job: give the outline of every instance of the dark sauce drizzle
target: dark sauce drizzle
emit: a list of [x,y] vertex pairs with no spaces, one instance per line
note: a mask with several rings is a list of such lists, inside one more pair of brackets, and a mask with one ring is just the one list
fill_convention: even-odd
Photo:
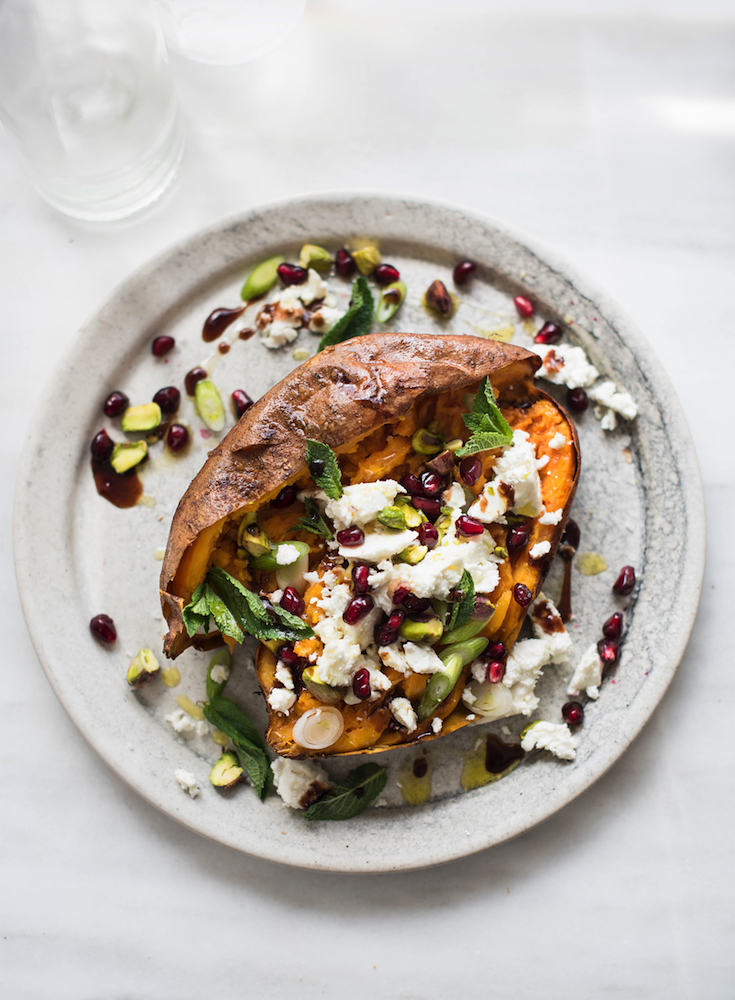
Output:
[[244,312],[246,306],[231,309],[219,308],[214,310],[204,322],[202,333],[202,337],[205,342],[211,342],[218,338],[227,328],[233,322]]
[[138,503],[143,493],[143,485],[135,468],[126,474],[119,474],[108,463],[100,463],[92,458],[91,465],[98,494],[119,508],[131,508]]
[[497,736],[493,734],[488,734],[486,741],[485,767],[487,771],[493,774],[500,774],[517,761],[521,760],[525,756],[525,752],[520,744],[509,744],[504,742]]

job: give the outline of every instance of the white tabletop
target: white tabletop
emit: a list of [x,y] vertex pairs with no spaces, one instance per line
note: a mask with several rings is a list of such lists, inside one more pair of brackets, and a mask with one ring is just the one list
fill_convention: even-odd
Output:
[[[2,996],[53,1000],[322,997],[326,998],[543,997],[717,998],[732,996],[733,651],[724,624],[732,622],[733,546],[727,505],[733,502],[733,453],[726,430],[734,395],[725,382],[735,359],[730,313],[733,274],[735,98],[732,77],[735,12],[731,3],[605,0],[432,3],[312,0],[300,25],[275,53],[243,67],[212,67],[172,59],[189,142],[179,179],[157,206],[120,224],[80,225],[53,212],[30,189],[6,136],[0,132],[0,236],[3,340],[2,427],[3,814]],[[684,407],[699,456],[707,504],[710,546],[701,607],[689,647],[671,687],[643,733],[596,786],[544,824],[512,842],[437,869],[394,875],[327,875],[260,862],[198,838],[141,800],[93,752],[54,698],[29,640],[15,588],[10,539],[14,472],[31,414],[65,346],[121,279],[155,253],[218,218],[283,196],[331,190],[396,192],[445,200],[504,219],[561,251],[618,299],[656,350]]]

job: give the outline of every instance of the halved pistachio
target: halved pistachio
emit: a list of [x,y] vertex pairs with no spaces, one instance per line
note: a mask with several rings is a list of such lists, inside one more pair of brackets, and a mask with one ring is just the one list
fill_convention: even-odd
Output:
[[241,290],[241,298],[246,301],[262,296],[273,287],[277,279],[277,268],[286,259],[282,256],[274,256],[261,263],[250,273]]
[[228,788],[232,787],[239,782],[242,777],[244,772],[235,753],[230,750],[226,750],[220,757],[215,764],[210,773],[210,780],[213,785],[219,788]]
[[449,292],[444,284],[437,278],[429,287],[426,292],[423,299],[425,305],[439,314],[442,318],[447,319],[451,318],[454,314],[456,310],[458,302],[456,296]]
[[238,546],[243,549],[246,555],[255,556],[261,556],[270,552],[270,541],[266,533],[262,530],[257,521],[257,513],[248,511],[242,518],[238,531]]
[[423,427],[418,429],[412,437],[412,447],[415,452],[424,455],[435,455],[441,451],[444,445],[444,436],[433,431],[427,427]]
[[378,322],[385,323],[397,312],[405,299],[407,293],[407,289],[405,284],[401,279],[386,286],[381,292],[376,311],[376,317]]
[[305,687],[321,702],[327,704],[332,704],[341,700],[342,695],[339,689],[329,685],[315,678],[314,674],[316,670],[315,666],[310,666],[303,670],[302,679]]
[[377,520],[382,524],[393,529],[401,529],[405,530],[408,527],[406,514],[409,508],[395,505],[383,508],[376,516]]
[[401,551],[398,556],[401,561],[413,565],[417,564],[425,557],[429,550],[427,546],[414,544]]
[[122,416],[121,425],[123,432],[130,433],[150,431],[158,427],[161,423],[162,418],[161,409],[157,403],[153,402],[145,404],[127,408]]
[[380,252],[376,246],[368,245],[354,251],[352,255],[355,262],[362,275],[369,276],[381,262],[382,258]]
[[224,429],[226,416],[224,404],[218,389],[210,379],[203,379],[196,384],[194,402],[199,415],[208,428],[216,433]]
[[127,672],[127,682],[132,688],[137,690],[151,682],[158,674],[160,670],[160,664],[150,649],[142,648],[132,659]]
[[400,636],[407,641],[435,643],[442,637],[443,631],[443,625],[439,617],[431,617],[424,621],[408,619],[404,621],[400,627]]
[[331,255],[326,249],[317,245],[305,244],[301,249],[298,262],[300,266],[306,269],[312,268],[323,274],[329,271],[333,262]]
[[148,445],[144,440],[133,442],[124,442],[115,444],[111,455],[110,462],[113,468],[117,473],[122,474],[128,471],[137,465],[146,457],[148,450]]

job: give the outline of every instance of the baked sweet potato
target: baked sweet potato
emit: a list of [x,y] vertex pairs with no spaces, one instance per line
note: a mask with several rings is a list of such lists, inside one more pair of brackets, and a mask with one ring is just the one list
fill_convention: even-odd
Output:
[[[183,614],[208,573],[225,572],[246,588],[276,603],[285,601],[273,562],[252,554],[295,541],[308,556],[309,572],[300,582],[302,621],[316,633],[286,644],[270,641],[258,645],[257,674],[269,704],[268,743],[281,755],[295,757],[373,752],[438,736],[466,724],[472,713],[460,703],[471,664],[451,673],[451,690],[434,705],[428,691],[443,693],[435,657],[452,650],[445,643],[453,611],[467,595],[458,581],[457,557],[474,553],[471,577],[492,590],[475,587],[478,623],[468,628],[475,636],[513,646],[531,598],[537,594],[563,531],[580,472],[576,431],[560,407],[532,381],[540,359],[522,348],[468,336],[385,333],[361,337],[327,349],[295,370],[254,405],[216,448],[183,497],[174,516],[160,582],[162,604],[169,628],[164,645],[166,656],[175,657],[192,643]],[[456,451],[470,436],[465,417],[487,376],[501,414],[515,432],[513,445],[476,451],[463,481]],[[306,463],[306,440],[327,444],[337,456],[345,497],[332,501],[319,491]],[[514,500],[514,487],[500,480],[499,463],[532,444],[535,500]],[[351,511],[369,537],[362,543],[332,541],[303,527],[308,521],[305,499],[335,533],[346,529]],[[397,483],[436,470],[441,483],[441,513],[429,502],[431,491],[407,492]],[[349,670],[343,657],[337,668],[324,652],[347,633],[366,657]],[[341,731],[328,746],[302,737],[305,723],[316,720]],[[343,601],[366,592],[373,605],[354,625],[339,624],[350,617]],[[385,507],[365,523],[363,505],[385,488]],[[386,642],[395,609],[403,616],[399,642]],[[384,556],[404,530],[414,534],[406,548]],[[428,583],[430,564],[441,569],[439,555],[444,559],[443,576]],[[505,478],[527,488],[517,468]],[[325,617],[341,634],[325,638]],[[477,556],[478,529],[488,558]],[[416,593],[402,586],[402,574],[416,585]],[[257,536],[250,548],[243,527]],[[411,601],[422,587],[432,595]]]

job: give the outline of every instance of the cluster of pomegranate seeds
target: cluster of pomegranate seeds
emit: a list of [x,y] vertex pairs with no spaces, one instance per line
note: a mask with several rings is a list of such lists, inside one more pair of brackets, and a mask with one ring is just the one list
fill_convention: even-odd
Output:
[[352,686],[354,695],[362,700],[367,700],[370,696],[371,692],[369,671],[364,667],[358,670],[354,676]]
[[589,402],[587,394],[584,389],[580,387],[568,389],[566,397],[567,406],[569,410],[579,413],[583,412],[588,408]]
[[90,446],[90,450],[93,458],[97,461],[103,463],[109,459],[112,453],[114,446],[114,442],[109,436],[106,430],[103,429],[98,432],[93,439]]
[[556,343],[561,339],[562,331],[558,325],[552,322],[546,322],[534,337],[535,343],[548,344],[552,344]]
[[486,668],[486,680],[491,683],[497,683],[501,681],[505,673],[505,664],[499,661],[490,661]]
[[354,566],[352,572],[352,587],[355,594],[359,595],[363,595],[367,593],[369,589],[368,579],[369,577],[369,565],[361,563]]
[[453,278],[456,285],[461,286],[467,284],[474,274],[476,270],[476,264],[471,261],[467,260],[459,263],[455,266],[453,273]]
[[347,606],[343,614],[343,619],[347,625],[354,625],[369,613],[374,608],[374,601],[372,597],[368,595],[360,595],[353,598]]
[[285,286],[298,285],[305,283],[308,277],[308,270],[298,265],[286,263],[283,263],[278,266],[277,271],[279,277]]
[[253,405],[253,400],[244,390],[238,389],[233,391],[230,398],[233,410],[237,420]]
[[609,639],[618,640],[622,633],[623,616],[621,612],[616,612],[602,625],[602,632],[604,637]]
[[411,501],[413,506],[424,513],[431,523],[435,522],[438,518],[441,512],[441,501],[437,499],[432,499],[427,497],[413,496]]
[[389,645],[397,641],[399,630],[406,618],[406,612],[401,610],[397,610],[393,612],[377,625],[374,632],[375,643],[380,646]]
[[161,389],[156,392],[153,398],[153,402],[158,404],[163,414],[172,414],[177,411],[180,403],[180,392],[175,386],[169,386]]
[[439,540],[439,532],[435,525],[430,522],[422,522],[417,529],[420,544],[431,550],[436,546]]
[[189,431],[184,425],[178,424],[172,424],[167,432],[166,443],[171,451],[176,452],[183,450],[189,442]]
[[604,638],[598,641],[597,646],[598,654],[605,668],[608,669],[614,666],[617,662],[619,658],[620,650],[619,644],[615,640]]
[[301,660],[292,647],[288,645],[283,645],[277,649],[276,654],[278,660],[280,660],[288,666],[296,668],[300,665]]
[[400,272],[393,265],[381,263],[374,270],[373,275],[376,283],[382,286],[386,286],[400,279]]
[[344,278],[350,278],[355,274],[357,267],[353,257],[346,249],[341,249],[336,253],[335,260],[335,267],[338,274]]
[[636,584],[636,580],[634,567],[627,565],[622,568],[616,581],[612,588],[615,593],[621,596],[627,596],[632,592]]
[[519,583],[513,587],[513,596],[515,600],[521,607],[526,608],[529,606],[532,600],[532,594],[528,587],[525,584]]
[[292,484],[283,488],[272,502],[273,506],[277,509],[284,509],[290,507],[296,500],[298,492],[298,488]]
[[284,589],[279,605],[289,612],[295,615],[300,615],[303,611],[305,606],[303,598],[293,586],[289,586]]
[[584,716],[584,710],[582,705],[576,701],[571,701],[564,704],[561,710],[564,721],[569,725],[579,725],[583,722]]
[[466,536],[474,536],[481,535],[484,530],[484,524],[474,518],[467,515],[461,515],[455,522],[456,529],[459,534]]
[[393,605],[401,605],[404,601],[411,593],[407,587],[397,587],[393,594],[392,601]]
[[175,345],[175,341],[173,337],[166,335],[165,335],[154,338],[152,342],[151,349],[154,356],[158,357],[162,357],[170,351],[172,350]]
[[103,406],[103,410],[106,416],[113,418],[121,414],[130,405],[128,396],[120,391],[113,391],[107,398]]
[[358,547],[363,543],[365,536],[363,530],[355,525],[337,532],[336,537],[339,544],[345,547]]
[[425,613],[431,609],[431,600],[428,598],[419,598],[414,594],[409,592],[403,599],[402,603],[410,615],[420,615]]
[[518,552],[526,548],[529,540],[529,528],[527,524],[519,524],[512,527],[507,537],[507,546],[509,552]]
[[533,316],[535,312],[535,308],[533,304],[529,299],[522,296],[516,296],[514,299],[514,304],[519,315],[520,316],[525,319]]
[[116,641],[117,637],[116,629],[113,621],[111,617],[105,614],[100,614],[93,617],[90,622],[90,629],[95,636],[104,642],[110,644]]
[[508,652],[507,648],[504,643],[497,641],[489,642],[483,654],[484,658],[489,661],[494,661],[505,662]]
[[482,472],[482,461],[476,456],[467,456],[460,462],[460,475],[464,483],[469,486],[473,486],[478,480]]

